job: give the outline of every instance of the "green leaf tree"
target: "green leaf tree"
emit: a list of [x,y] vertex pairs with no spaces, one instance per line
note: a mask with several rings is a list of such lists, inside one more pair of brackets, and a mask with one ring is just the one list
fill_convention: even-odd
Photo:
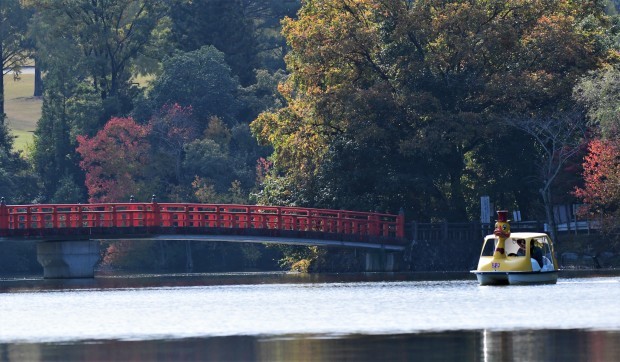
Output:
[[[2,68],[3,79],[0,83],[0,116],[5,114],[4,109],[4,75],[8,72],[12,71],[18,74],[20,67],[27,61],[28,53],[25,44],[27,37],[27,27],[32,11],[24,7],[19,0],[4,0],[0,2],[0,57]],[[0,121],[4,122],[4,117],[0,117]]]
[[239,106],[235,98],[239,85],[236,79],[232,76],[230,67],[226,63],[224,54],[212,46],[205,46],[197,50],[189,52],[178,52],[164,60],[162,66],[162,73],[153,82],[150,96],[158,109],[167,104],[178,104],[183,107],[191,106],[195,115],[201,120],[203,130],[207,125],[210,117],[215,116],[222,118],[229,125],[236,123]]
[[255,82],[255,69],[269,69],[275,71],[283,66],[282,59],[285,49],[285,45],[280,34],[280,20],[286,15],[292,16],[300,5],[299,1],[278,0],[272,1],[250,0],[204,0],[178,2],[174,4],[170,14],[172,25],[172,36],[179,49],[186,51],[193,51],[208,45],[213,46],[225,54],[225,61],[230,65],[232,72],[239,80],[242,85],[247,86]]
[[177,184],[181,183],[182,179],[182,173],[181,166],[186,145],[198,138],[199,133],[197,132],[198,126],[195,120],[192,116],[192,107],[182,107],[176,103],[171,105],[165,105],[157,115],[153,117],[149,123],[151,130],[151,135],[155,138],[156,147],[162,152],[169,153],[174,161],[174,172]]
[[30,32],[36,43],[37,55],[37,65],[44,71],[46,87],[43,98],[42,118],[37,125],[33,155],[34,167],[44,184],[44,196],[48,201],[56,193],[61,178],[70,177],[76,185],[84,185],[84,175],[79,166],[79,156],[75,153],[77,135],[94,136],[111,117],[129,113],[139,92],[131,83],[132,70],[137,59],[143,57],[155,43],[159,41],[166,25],[164,19],[168,6],[164,0],[149,1],[137,0],[124,1],[116,0],[91,1],[83,0],[30,0],[36,12],[30,24]]
[[44,71],[51,71],[53,67],[59,67],[68,62],[73,66],[73,77],[100,98],[102,108],[88,129],[80,129],[79,133],[95,134],[111,116],[126,113],[131,109],[131,99],[136,95],[131,83],[132,69],[134,63],[157,38],[162,33],[159,29],[166,26],[164,21],[168,8],[166,2],[162,0],[149,1],[141,0],[122,1],[118,0],[89,1],[85,0],[63,0],[59,1],[41,0],[31,0],[37,12],[32,31],[37,43],[39,60]]
[[[36,201],[38,190],[37,179],[27,161],[22,157],[21,153],[13,150],[13,138],[6,124],[0,122],[0,197],[4,197],[7,203],[17,204],[22,203],[29,203]],[[0,119],[4,116],[0,114]]]
[[[75,150],[77,146],[74,130],[81,119],[87,122],[98,117],[98,113],[101,104],[98,97],[87,91],[80,91],[78,80],[72,76],[76,71],[74,63],[61,63],[54,67],[51,67],[46,76],[46,86],[43,99],[42,114],[37,124],[34,134],[34,145],[31,154],[31,158],[36,174],[40,177],[42,186],[41,201],[48,202],[52,199],[60,185],[67,185],[70,178],[75,185],[84,185],[84,179],[83,173],[79,167],[79,157]],[[77,192],[85,195],[80,199],[85,199],[86,191],[82,186]],[[65,182],[60,181],[65,178]]]
[[620,68],[616,67],[609,67],[585,76],[576,86],[574,92],[574,98],[587,109],[587,114],[592,128],[604,138],[609,139],[620,137]]

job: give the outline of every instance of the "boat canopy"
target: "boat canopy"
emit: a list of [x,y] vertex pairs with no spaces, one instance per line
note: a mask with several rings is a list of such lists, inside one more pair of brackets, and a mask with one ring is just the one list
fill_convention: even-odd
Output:
[[[543,264],[542,256],[545,256],[551,260],[551,255],[553,251],[549,237],[543,233],[521,232],[514,233],[511,233],[510,237],[506,238],[505,245],[505,251],[507,256],[524,256],[527,254],[519,253],[519,243],[522,243],[524,250],[530,250],[532,254],[526,253],[531,257],[539,260],[541,267]],[[492,256],[496,246],[498,239],[495,235],[489,235],[485,237],[485,244],[483,248],[481,256]]]

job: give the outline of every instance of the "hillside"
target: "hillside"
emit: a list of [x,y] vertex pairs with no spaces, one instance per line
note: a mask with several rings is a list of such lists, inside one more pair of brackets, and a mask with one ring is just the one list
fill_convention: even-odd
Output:
[[38,97],[33,97],[34,83],[34,74],[20,74],[20,80],[14,81],[12,74],[4,75],[5,93],[5,111],[8,117],[7,122],[8,126],[16,137],[14,147],[19,150],[25,150],[28,144],[32,144],[33,132],[36,127],[36,123],[41,115],[41,111],[42,99]]

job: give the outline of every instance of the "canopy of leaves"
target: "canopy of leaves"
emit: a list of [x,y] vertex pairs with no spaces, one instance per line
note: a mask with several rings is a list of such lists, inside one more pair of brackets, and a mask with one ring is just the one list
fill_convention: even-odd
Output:
[[289,177],[295,202],[335,207],[396,210],[403,205],[421,218],[439,216],[460,220],[466,217],[464,178],[466,159],[475,162],[474,156],[487,139],[508,132],[496,122],[510,110],[529,115],[570,108],[570,91],[577,78],[600,63],[607,56],[601,4],[566,1],[451,1],[309,0],[304,2],[297,20],[287,19],[284,23],[284,33],[292,50],[285,59],[292,76],[279,88],[289,105],[277,111],[263,113],[251,126],[260,141],[274,147],[274,177]]
[[176,103],[172,105],[165,105],[157,115],[152,118],[149,124],[156,149],[162,152],[169,154],[174,160],[174,167],[176,179],[176,183],[181,183],[181,166],[182,158],[185,146],[199,137],[198,125],[192,115],[192,107],[182,107]]
[[582,79],[575,88],[574,97],[586,108],[591,124],[595,129],[599,130],[603,137],[608,138],[615,138],[620,137],[620,69],[617,67],[611,67],[606,69],[590,74]]
[[577,188],[575,192],[576,196],[583,200],[586,205],[582,211],[585,216],[591,217],[596,220],[601,220],[605,229],[609,231],[613,230],[617,228],[617,221],[620,216],[620,141],[616,138],[612,140],[594,140],[590,142],[583,166],[583,175],[585,183],[584,188]]
[[225,54],[226,61],[230,66],[234,75],[238,77],[242,85],[247,86],[255,82],[255,69],[266,69],[273,71],[283,67],[282,60],[286,48],[280,32],[280,20],[286,15],[293,16],[301,4],[299,0],[203,0],[177,2],[172,7],[170,14],[172,22],[172,37],[180,50],[187,51],[194,51],[206,45],[213,46]]
[[208,45],[215,47],[225,55],[226,62],[231,65],[235,74],[241,79],[244,84],[249,84],[253,79],[253,71],[257,66],[257,44],[254,37],[252,21],[244,14],[241,0],[205,0],[192,2],[178,2],[171,12],[171,16],[173,24],[173,33],[176,41],[182,50],[193,51]]
[[[15,204],[32,202],[37,197],[38,189],[37,180],[30,170],[30,166],[25,159],[21,157],[21,154],[12,150],[13,138],[9,131],[8,127],[2,122],[0,122],[0,197],[5,198],[7,204],[11,203]],[[5,118],[1,114],[0,118]]]
[[195,116],[200,118],[204,128],[207,124],[208,119],[212,116],[217,116],[223,119],[229,124],[236,122],[238,107],[235,97],[239,85],[236,79],[232,76],[230,67],[226,63],[223,53],[211,46],[204,46],[197,50],[189,52],[178,52],[163,61],[163,73],[154,81],[150,96],[158,108],[168,104],[176,103],[184,107],[192,106]]
[[77,140],[79,144],[77,151],[83,158],[79,165],[86,171],[86,183],[90,202],[116,202],[129,200],[130,195],[143,195],[144,191],[141,187],[141,176],[145,171],[144,165],[148,163],[149,157],[149,146],[147,136],[150,131],[149,127],[139,125],[131,118],[112,118],[96,136],[92,138],[78,135]]
[[165,26],[164,18],[167,14],[168,7],[165,0],[104,0],[100,1],[78,0],[31,0],[37,12],[31,26],[31,31],[37,42],[39,65],[46,71],[53,71],[57,68],[64,68],[68,63],[72,68],[72,76],[77,84],[88,84],[91,92],[95,94],[101,99],[102,107],[96,130],[87,130],[88,134],[93,134],[112,116],[127,112],[131,108],[132,88],[130,80],[132,67],[138,58],[143,57],[148,47],[159,41],[158,36],[164,33],[158,29]]
[[26,46],[28,20],[32,14],[31,10],[26,8],[22,5],[20,0],[4,0],[0,2],[0,57],[2,68],[2,75],[6,74],[6,72],[18,70],[23,65],[27,58],[28,54],[25,50]]
[[[19,0],[4,0],[0,2],[0,64],[2,67],[2,77],[9,71],[17,72],[14,74],[19,74],[19,69],[25,62],[29,54],[26,50],[27,32],[27,28],[28,20],[32,14],[30,10],[23,7]],[[4,77],[0,82],[0,115],[4,115]],[[4,121],[3,117],[0,121]]]
[[73,184],[80,185],[80,190],[75,192],[87,195],[84,186],[84,175],[79,166],[79,157],[75,150],[77,146],[76,136],[80,134],[90,135],[98,132],[103,105],[101,98],[97,95],[89,85],[82,83],[71,75],[76,71],[75,64],[61,62],[52,68],[45,74],[46,88],[44,93],[41,117],[37,123],[34,135],[34,144],[31,154],[31,159],[35,171],[40,177],[43,187],[41,201],[50,201],[60,186],[68,184],[60,179],[71,179]]

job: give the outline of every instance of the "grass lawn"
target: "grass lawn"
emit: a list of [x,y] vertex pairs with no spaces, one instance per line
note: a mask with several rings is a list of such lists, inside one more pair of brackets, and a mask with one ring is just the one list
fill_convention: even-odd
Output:
[[[32,96],[34,91],[34,74],[21,74],[19,81],[14,81],[12,74],[4,75],[5,95],[5,112],[7,115],[7,123],[15,138],[14,149],[27,151],[28,145],[33,143],[33,133],[36,127],[37,122],[41,116],[42,98]],[[142,87],[146,87],[153,78],[152,76],[139,76],[132,80],[137,83]]]
[[4,75],[5,95],[5,112],[7,115],[7,124],[16,137],[15,141],[14,148],[18,150],[25,150],[28,144],[32,144],[33,132],[36,128],[36,124],[41,115],[42,99],[33,97],[34,87],[34,74],[21,74],[19,81],[14,81],[12,74]]

